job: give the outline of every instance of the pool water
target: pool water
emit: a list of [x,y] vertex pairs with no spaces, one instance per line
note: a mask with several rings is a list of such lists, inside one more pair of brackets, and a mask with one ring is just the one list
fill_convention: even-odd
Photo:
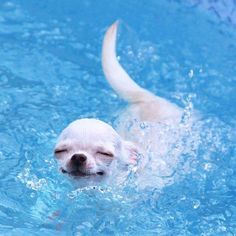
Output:
[[[236,235],[236,157],[235,153],[236,83],[236,24],[235,20],[236,5],[232,0],[221,4],[217,1],[180,1],[176,0],[138,1],[101,0],[59,1],[54,0],[28,1],[13,0],[0,2],[0,161],[1,165],[0,180],[0,235],[215,235]],[[119,115],[126,105],[112,90],[104,78],[101,68],[101,44],[105,30],[116,18],[121,20],[119,32],[118,53],[120,61],[138,83],[149,90],[174,102],[185,109],[187,115],[191,115],[195,109],[200,115],[191,127],[183,125],[180,139],[167,140],[176,132],[167,127],[154,127],[159,128],[153,138],[171,144],[163,159],[171,168],[171,173],[161,174],[154,171],[145,176],[152,182],[146,187],[139,187],[136,174],[132,171],[122,183],[112,181],[108,184],[78,187],[76,181],[72,180],[61,173],[53,156],[53,149],[60,132],[68,123],[78,118],[89,117],[99,118],[118,128]],[[151,127],[146,124],[140,124],[145,142],[145,135]],[[158,159],[158,155],[152,154],[152,159]]]

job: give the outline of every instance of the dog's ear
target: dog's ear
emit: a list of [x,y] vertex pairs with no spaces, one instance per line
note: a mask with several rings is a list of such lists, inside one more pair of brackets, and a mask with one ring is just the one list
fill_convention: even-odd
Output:
[[140,151],[138,147],[133,143],[128,141],[123,141],[122,146],[122,159],[126,164],[130,164],[133,165],[137,164],[138,158],[139,154],[140,156]]

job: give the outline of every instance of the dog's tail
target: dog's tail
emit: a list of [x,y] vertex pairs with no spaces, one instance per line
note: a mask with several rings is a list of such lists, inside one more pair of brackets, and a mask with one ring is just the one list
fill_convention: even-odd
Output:
[[116,52],[116,41],[117,35],[118,21],[117,21],[111,25],[107,31],[104,38],[102,50],[102,64],[104,73],[107,80],[111,86],[122,98],[131,103],[135,103],[149,101],[158,99],[157,97],[150,92],[141,87],[134,82],[120,64],[117,59]]

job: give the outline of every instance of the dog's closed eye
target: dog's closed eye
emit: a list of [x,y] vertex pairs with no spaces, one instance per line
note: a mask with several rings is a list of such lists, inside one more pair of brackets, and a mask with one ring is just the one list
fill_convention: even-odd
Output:
[[108,151],[97,151],[97,155],[98,154],[109,157],[114,157],[113,153],[112,153]]
[[55,149],[54,153],[56,154],[60,154],[64,153],[68,151],[67,149]]

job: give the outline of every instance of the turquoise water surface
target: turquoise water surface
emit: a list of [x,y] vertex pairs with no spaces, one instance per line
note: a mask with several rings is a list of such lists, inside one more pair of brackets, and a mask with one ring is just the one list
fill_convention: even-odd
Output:
[[[66,1],[46,0],[36,1],[15,0],[0,2],[0,159],[1,166],[0,177],[0,235],[206,235],[236,235],[236,157],[235,152],[236,84],[236,4],[232,1],[193,1],[163,0],[156,1],[108,0],[74,0]],[[178,157],[178,164],[174,165],[172,175],[162,175],[153,171],[148,177],[152,184],[146,188],[140,188],[137,184],[135,175],[130,174],[122,185],[115,182],[101,186],[78,187],[75,182],[61,173],[53,156],[53,149],[57,138],[63,128],[70,122],[78,118],[89,117],[99,118],[116,127],[119,114],[126,105],[112,90],[104,78],[101,67],[101,46],[104,33],[108,26],[117,19],[120,19],[118,54],[122,64],[139,84],[157,94],[166,98],[184,108],[189,115],[195,108],[201,115],[191,129],[184,127],[184,136],[170,145],[168,154],[162,158],[167,163],[172,163]],[[157,140],[162,135],[157,130]]]

